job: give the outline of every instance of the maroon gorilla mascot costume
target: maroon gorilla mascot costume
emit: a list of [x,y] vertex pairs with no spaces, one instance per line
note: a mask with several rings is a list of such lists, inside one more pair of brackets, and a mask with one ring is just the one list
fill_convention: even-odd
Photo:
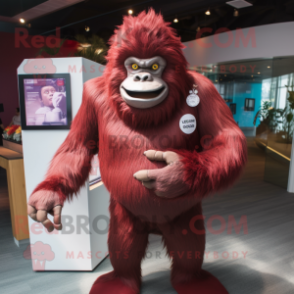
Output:
[[[112,38],[104,75],[84,83],[82,104],[72,123],[71,129],[66,139],[55,154],[44,181],[38,185],[29,199],[28,212],[33,219],[43,223],[48,230],[61,229],[61,210],[65,200],[77,192],[87,179],[91,168],[90,163],[94,154],[99,153],[101,175],[104,183],[111,195],[110,206],[110,222],[108,242],[111,262],[114,270],[98,278],[91,289],[91,294],[135,294],[140,292],[141,278],[141,262],[144,257],[150,232],[160,234],[172,261],[171,283],[179,294],[199,293],[214,294],[228,293],[215,277],[201,269],[205,246],[205,233],[196,234],[204,229],[202,214],[201,201],[207,194],[215,192],[227,187],[236,180],[245,164],[247,155],[246,139],[233,119],[232,114],[212,83],[202,75],[187,70],[187,62],[182,52],[183,46],[179,39],[161,16],[150,10],[147,14],[143,12],[136,17],[127,16]],[[199,217],[191,231],[190,222],[195,216]],[[47,213],[54,214],[54,225],[47,217]],[[97,142],[95,149],[88,147],[92,141]],[[195,97],[189,100],[189,93]],[[193,258],[187,253],[193,251]],[[182,256],[176,252],[186,252]],[[194,258],[195,251],[198,258]],[[115,252],[125,253],[119,255]]]

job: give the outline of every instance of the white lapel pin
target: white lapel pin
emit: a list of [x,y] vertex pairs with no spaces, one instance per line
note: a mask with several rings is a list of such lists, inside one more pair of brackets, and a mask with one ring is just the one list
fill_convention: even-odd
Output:
[[193,90],[190,90],[189,93],[190,93],[186,99],[187,104],[191,107],[195,107],[200,103],[200,99],[198,95],[196,94],[198,94],[197,85],[194,84],[193,86]]

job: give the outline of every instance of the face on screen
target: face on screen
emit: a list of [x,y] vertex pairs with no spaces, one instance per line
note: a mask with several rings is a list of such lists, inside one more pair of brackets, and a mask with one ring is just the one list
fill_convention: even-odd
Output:
[[41,89],[41,96],[44,106],[53,107],[53,100],[52,102],[53,95],[56,91],[54,87],[52,86],[46,86]]

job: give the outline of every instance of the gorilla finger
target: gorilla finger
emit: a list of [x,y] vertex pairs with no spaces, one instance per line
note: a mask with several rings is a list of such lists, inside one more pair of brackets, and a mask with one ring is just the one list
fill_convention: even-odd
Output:
[[144,154],[149,160],[162,161],[164,161],[163,154],[163,152],[161,151],[151,150],[147,150],[149,151],[145,151]]
[[166,151],[165,153],[164,151],[163,157],[167,164],[171,164],[172,163],[180,160],[180,156],[176,153],[171,151]]
[[47,232],[52,232],[54,230],[54,226],[52,222],[48,219],[47,219],[42,222],[42,223],[44,227],[49,231]]
[[62,206],[60,205],[53,207],[54,222],[54,226],[57,230],[61,230],[62,229],[61,218]]
[[148,176],[149,180],[157,180],[159,175],[162,174],[166,167],[158,169],[152,169],[148,170]]
[[27,213],[33,220],[37,221],[37,215],[36,217],[37,210],[33,207],[30,205],[28,205],[27,208]]
[[156,182],[154,181],[144,181],[143,180],[142,185],[149,189],[155,189],[156,187]]
[[133,175],[135,179],[136,179],[140,181],[150,181],[149,177],[148,176],[148,170],[141,170],[137,172]]
[[38,210],[36,214],[37,220],[37,221],[42,222],[46,220],[47,220],[47,211],[45,210]]

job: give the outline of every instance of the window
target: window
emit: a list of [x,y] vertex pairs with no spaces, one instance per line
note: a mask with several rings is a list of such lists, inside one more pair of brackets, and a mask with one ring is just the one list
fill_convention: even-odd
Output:
[[246,98],[245,100],[245,104],[244,111],[254,111],[255,107],[255,99],[251,98]]
[[285,75],[278,77],[278,84],[276,100],[276,108],[280,109],[284,109],[285,108],[287,104],[288,92],[286,86],[287,85],[291,85],[292,80],[293,78],[293,74],[287,74],[289,75]]
[[224,98],[225,94],[225,87],[224,83],[218,83],[214,84],[214,85],[221,96]]
[[233,115],[236,114],[236,103],[232,103],[230,104],[230,108],[231,110]]

